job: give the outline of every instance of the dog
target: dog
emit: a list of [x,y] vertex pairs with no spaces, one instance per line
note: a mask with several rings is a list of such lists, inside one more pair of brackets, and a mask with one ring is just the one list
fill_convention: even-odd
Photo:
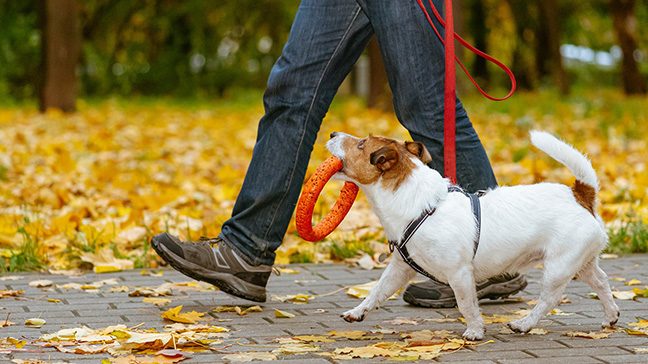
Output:
[[[338,132],[332,133],[326,147],[332,154],[342,160],[343,168],[333,177],[357,184],[365,194],[384,228],[385,235],[391,241],[400,241],[407,226],[426,209],[435,211],[412,236],[407,247],[414,262],[441,282],[448,283],[455,293],[458,308],[468,326],[462,336],[468,340],[482,340],[484,335],[484,324],[478,304],[475,283],[503,273],[523,272],[540,263],[543,267],[542,288],[539,301],[527,316],[509,323],[514,332],[527,333],[559,303],[569,281],[575,277],[587,283],[597,294],[605,312],[604,326],[613,326],[619,319],[619,309],[613,299],[606,273],[599,267],[598,254],[607,246],[608,238],[602,219],[596,212],[598,180],[590,161],[573,147],[546,132],[531,131],[531,143],[567,167],[577,177],[573,186],[545,182],[536,184],[501,187],[490,190],[480,198],[481,210],[481,229],[478,234],[477,220],[473,215],[470,199],[463,194],[448,192],[450,181],[428,166],[432,157],[421,142],[403,142],[376,136],[361,138]],[[362,321],[369,311],[377,307],[413,278],[417,272],[398,254],[394,255],[376,285],[362,303],[341,315],[347,322]],[[474,240],[479,235],[478,250],[474,252]]]

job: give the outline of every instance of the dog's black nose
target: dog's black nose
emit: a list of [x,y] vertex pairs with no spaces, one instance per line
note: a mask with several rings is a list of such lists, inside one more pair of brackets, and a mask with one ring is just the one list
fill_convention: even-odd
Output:
[[337,136],[338,135],[340,134],[337,132],[332,132],[330,135],[330,137],[331,139]]

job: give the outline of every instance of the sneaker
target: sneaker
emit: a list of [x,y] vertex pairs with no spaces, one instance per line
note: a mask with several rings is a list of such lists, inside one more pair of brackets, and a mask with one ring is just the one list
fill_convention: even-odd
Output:
[[224,292],[245,299],[258,302],[266,302],[266,285],[273,266],[267,265],[254,266],[247,263],[236,250],[223,240],[219,238],[193,242],[182,242],[178,238],[167,233],[162,233],[152,238],[151,243],[154,250],[173,268],[187,276],[197,280],[207,282],[216,286]]
[[[431,308],[450,308],[456,306],[456,301],[454,293],[450,286],[435,280],[431,279],[425,282],[410,284],[404,293],[403,298],[405,301],[412,305]],[[517,274],[503,274],[477,283],[476,287],[478,298],[498,299],[507,297],[515,294],[521,291],[527,286],[527,282],[524,276]]]

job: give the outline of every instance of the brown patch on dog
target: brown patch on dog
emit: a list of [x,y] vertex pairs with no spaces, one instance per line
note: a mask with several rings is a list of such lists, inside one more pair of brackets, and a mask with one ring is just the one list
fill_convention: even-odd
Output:
[[345,137],[342,146],[345,152],[343,172],[360,183],[367,185],[375,182],[382,177],[383,186],[387,189],[396,190],[416,166],[408,155],[413,154],[424,162],[431,159],[429,153],[422,144],[413,142],[403,143],[392,139],[375,136],[370,136],[363,139],[352,137]]
[[578,180],[577,179],[572,187],[572,191],[575,198],[578,203],[586,209],[593,215],[595,215],[594,208],[595,201],[596,197],[596,193],[595,188],[591,186]]
[[406,149],[411,153],[418,157],[425,164],[429,164],[432,160],[431,155],[422,143],[418,142],[411,142],[407,141],[405,144]]

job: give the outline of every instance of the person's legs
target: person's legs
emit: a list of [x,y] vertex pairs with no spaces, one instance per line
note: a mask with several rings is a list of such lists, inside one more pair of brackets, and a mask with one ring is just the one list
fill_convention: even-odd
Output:
[[[445,67],[444,66],[444,47],[434,34],[417,3],[412,1],[359,0],[371,22],[378,39],[391,88],[393,92],[395,111],[400,121],[408,130],[414,140],[422,142],[428,149],[432,157],[431,167],[443,174],[443,120]],[[459,99],[456,101],[456,131],[457,175],[458,183],[467,190],[472,191],[497,187],[497,183],[486,153]],[[429,307],[448,307],[456,305],[454,293],[450,287],[434,280],[429,280],[422,283],[410,285],[404,293],[404,299],[411,304]],[[477,283],[478,298],[499,298],[514,294],[526,287],[526,279],[521,275],[506,275]],[[435,5],[441,12],[443,4],[442,0],[434,0]],[[434,19],[438,29],[442,30],[440,24]]]
[[251,162],[230,219],[223,224],[221,237],[238,249],[255,264],[273,264],[275,256],[275,251],[281,243],[294,210],[305,174],[312,149],[323,118],[338,88],[364,49],[372,33],[368,19],[354,0],[308,0],[301,3],[283,53],[272,69],[264,99],[266,112],[259,125],[257,140]]
[[[432,157],[431,167],[443,174],[443,146],[444,66],[444,48],[433,32],[415,1],[396,1],[364,0],[364,6],[376,33],[383,57],[390,85],[393,91],[395,111],[400,121],[408,130],[414,140],[422,142],[428,149]],[[467,190],[472,191],[496,187],[497,183],[487,156],[461,102],[457,98],[456,107],[456,131],[457,175],[458,183]],[[434,0],[435,5],[441,12],[443,0]],[[438,29],[442,30],[441,26],[436,22]]]
[[230,219],[224,223],[220,238],[197,244],[185,243],[166,233],[152,238],[152,246],[161,257],[179,271],[193,278],[213,283],[227,293],[257,301],[265,301],[265,288],[275,256],[274,252],[282,241],[297,201],[313,146],[323,118],[338,88],[364,49],[373,31],[365,14],[355,0],[302,0],[298,10],[289,37],[281,56],[272,69],[264,98],[265,114],[259,124],[257,140],[249,167]]

